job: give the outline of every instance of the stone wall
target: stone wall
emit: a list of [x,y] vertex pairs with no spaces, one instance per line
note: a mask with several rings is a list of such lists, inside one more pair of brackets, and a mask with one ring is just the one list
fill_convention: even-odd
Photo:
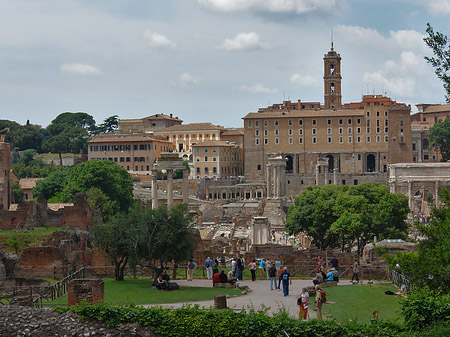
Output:
[[67,287],[68,299],[68,306],[71,306],[81,302],[82,301],[86,301],[91,305],[95,304],[100,301],[104,301],[104,281],[100,279],[74,279],[69,282]]
[[56,247],[29,247],[24,250],[15,271],[16,276],[32,278],[33,277],[46,277],[50,278],[61,279],[67,276],[68,261],[63,251]]

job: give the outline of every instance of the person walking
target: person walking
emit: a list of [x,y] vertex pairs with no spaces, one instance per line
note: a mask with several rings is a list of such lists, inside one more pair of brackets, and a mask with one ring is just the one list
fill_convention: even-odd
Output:
[[283,292],[284,296],[288,296],[289,294],[289,285],[292,284],[292,280],[290,278],[290,273],[287,271],[287,267],[284,267],[284,270],[282,274],[281,273],[281,277],[283,285]]
[[353,269],[352,278],[352,284],[355,278],[356,279],[356,283],[360,282],[359,281],[359,274],[358,276],[359,270],[359,265],[357,259],[354,259]]
[[299,297],[300,301],[300,305],[299,318],[300,320],[304,319],[306,320],[307,319],[308,309],[309,293],[308,293],[306,288],[302,288],[302,291]]
[[262,258],[260,263],[259,265],[260,279],[261,281],[264,276],[265,272],[265,264],[266,264],[264,260],[264,258]]
[[243,263],[242,258],[238,256],[237,261],[237,271],[238,277],[237,277],[239,281],[242,281],[243,277],[243,273],[244,267]]
[[209,255],[205,261],[205,266],[207,273],[207,278],[208,280],[212,280],[213,278],[213,272],[212,270],[213,262],[210,258]]
[[193,279],[193,275],[195,267],[195,264],[193,260],[194,259],[190,259],[188,265],[188,276],[187,280],[190,281],[194,280]]
[[318,319],[322,319],[322,303],[323,305],[322,297],[322,293],[321,289],[319,285],[316,285],[315,287],[316,293],[316,297],[315,297],[317,312],[317,317]]
[[273,264],[271,264],[270,269],[269,267],[268,273],[270,280],[270,290],[277,289],[277,270],[275,265]]
[[251,273],[252,281],[255,281],[256,279],[256,261],[254,257],[252,260],[253,261],[249,263],[248,268],[249,268]]
[[232,276],[234,278],[236,278],[237,262],[235,257],[234,259],[233,257],[231,266]]

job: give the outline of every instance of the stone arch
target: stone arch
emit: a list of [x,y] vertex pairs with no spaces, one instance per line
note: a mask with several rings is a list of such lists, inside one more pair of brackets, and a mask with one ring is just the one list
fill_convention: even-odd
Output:
[[366,172],[375,172],[375,166],[376,162],[375,155],[373,154],[368,154],[366,158]]
[[330,154],[325,157],[328,159],[328,172],[332,173],[334,169],[335,164],[334,161],[334,156]]
[[417,187],[413,189],[413,200],[411,204],[411,211],[415,214],[429,214],[436,203],[436,198],[433,186],[422,185]]
[[286,173],[293,173],[293,157],[291,155],[287,155],[286,158]]

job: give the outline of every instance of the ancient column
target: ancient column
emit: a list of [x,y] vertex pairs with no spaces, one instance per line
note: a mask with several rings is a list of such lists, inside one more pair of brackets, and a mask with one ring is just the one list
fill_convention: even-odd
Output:
[[271,185],[272,181],[271,172],[271,165],[269,164],[267,164],[266,169],[266,176],[267,194],[267,198],[270,198],[272,195],[272,190]]
[[173,207],[173,169],[167,169],[167,206],[169,207]]
[[328,165],[324,165],[326,166],[323,166],[324,172],[324,185],[325,185],[329,184]]
[[189,204],[189,180],[188,176],[189,174],[189,170],[187,169],[183,169],[183,182],[182,191],[183,199],[183,203],[188,204]]
[[157,183],[157,169],[154,168],[151,170],[152,174],[151,189],[152,189],[151,193],[152,203],[152,209],[154,209],[158,208],[158,202]]
[[408,182],[408,190],[409,206],[410,210],[413,211],[413,202],[412,187],[412,183],[409,179]]
[[435,204],[438,209],[440,207],[439,190],[439,181],[436,181],[435,184]]
[[337,187],[338,183],[338,170],[339,169],[335,168],[333,170],[333,181],[334,185],[336,185]]
[[320,169],[320,165],[316,165],[316,185],[319,186],[319,182],[320,174],[319,176]]

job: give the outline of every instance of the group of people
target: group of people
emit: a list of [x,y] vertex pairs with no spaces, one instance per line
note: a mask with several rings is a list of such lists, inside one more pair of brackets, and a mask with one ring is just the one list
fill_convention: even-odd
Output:
[[164,269],[162,273],[160,274],[156,280],[156,281],[155,285],[158,290],[171,290],[171,283],[170,277],[168,273],[167,269]]
[[[300,295],[298,298],[297,303],[300,307],[299,314],[299,319],[302,320],[302,319],[306,320],[308,315],[309,301],[309,297],[310,297],[309,293],[306,288],[302,288]],[[315,292],[316,294],[315,298],[317,317],[318,319],[322,319],[322,306],[326,301],[326,296],[325,292],[321,289],[319,285],[315,285]]]

